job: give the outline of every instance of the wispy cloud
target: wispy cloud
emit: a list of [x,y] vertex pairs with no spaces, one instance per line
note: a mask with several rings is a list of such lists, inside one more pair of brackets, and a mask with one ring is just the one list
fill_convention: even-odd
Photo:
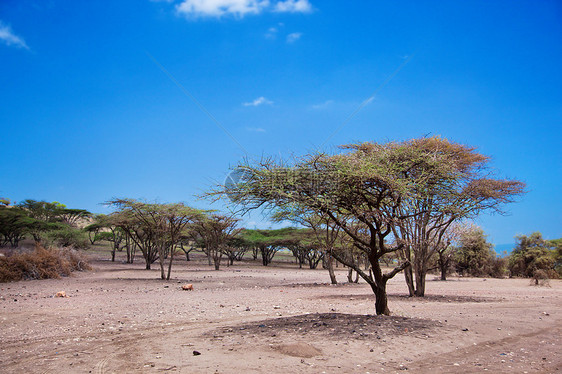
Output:
[[281,12],[302,13],[309,12],[313,9],[308,0],[294,0],[278,1],[273,3],[268,0],[183,0],[175,6],[178,14],[190,17],[220,17],[226,15],[232,15],[241,18],[249,14],[259,14],[263,12]]
[[201,16],[220,17],[226,14],[230,14],[241,17],[245,16],[247,14],[257,14],[262,12],[269,4],[269,0],[185,0],[177,5],[176,9],[179,14],[195,16]]
[[270,105],[273,104],[273,101],[271,101],[262,96],[262,97],[257,98],[254,100],[250,102],[243,103],[242,105],[245,106],[258,106],[266,104]]
[[13,46],[19,48],[29,49],[24,39],[14,34],[10,26],[0,21],[0,41],[9,46]]
[[280,12],[287,12],[296,13],[300,12],[304,13],[312,11],[312,7],[308,0],[288,0],[284,1],[279,1],[275,6],[275,11]]
[[278,29],[275,27],[270,27],[267,31],[265,35],[266,38],[269,39],[274,39],[277,37]]
[[256,132],[265,133],[266,131],[265,129],[257,127],[258,128],[254,127],[246,127],[246,130],[252,132]]
[[324,102],[319,104],[315,104],[311,106],[313,108],[311,109],[319,110],[323,110],[328,108],[334,104],[334,101],[332,100],[328,100]]
[[300,39],[301,38],[303,34],[300,32],[295,32],[287,35],[286,39],[287,43],[293,43]]

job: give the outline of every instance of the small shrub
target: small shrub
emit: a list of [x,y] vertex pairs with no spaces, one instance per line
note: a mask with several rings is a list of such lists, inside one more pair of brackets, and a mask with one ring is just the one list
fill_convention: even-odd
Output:
[[65,248],[61,249],[54,248],[50,249],[46,249],[38,245],[34,251],[25,253],[15,253],[6,257],[0,257],[0,282],[5,282],[32,279],[38,279],[59,278],[62,276],[68,276],[74,271],[81,271],[92,269],[85,259],[77,251]]
[[490,269],[489,275],[494,278],[504,278],[507,274],[507,259],[499,257],[496,257],[491,260]]
[[71,247],[79,249],[86,249],[90,246],[89,240],[87,234],[83,230],[74,228],[68,226],[52,231],[48,233],[48,238],[50,242],[57,246],[62,247]]
[[540,286],[545,286],[550,287],[549,276],[548,272],[544,270],[540,269],[534,272],[531,282],[531,285]]

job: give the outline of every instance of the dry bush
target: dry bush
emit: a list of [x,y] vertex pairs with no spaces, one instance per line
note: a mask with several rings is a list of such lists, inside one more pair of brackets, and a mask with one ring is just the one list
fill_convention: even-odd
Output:
[[549,277],[549,273],[544,270],[540,269],[534,271],[533,276],[531,280],[531,285],[539,286],[543,286],[550,287]]
[[32,252],[20,253],[14,253],[6,257],[0,257],[0,282],[5,282],[30,279],[38,279],[59,278],[62,276],[68,276],[74,271],[91,270],[90,266],[80,253],[71,249],[58,249],[56,248],[46,249],[41,246],[37,246]]

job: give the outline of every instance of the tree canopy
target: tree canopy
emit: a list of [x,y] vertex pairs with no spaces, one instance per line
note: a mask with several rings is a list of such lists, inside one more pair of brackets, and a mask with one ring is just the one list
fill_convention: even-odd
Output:
[[[513,197],[523,192],[524,184],[518,181],[495,179],[487,173],[480,173],[487,158],[476,153],[473,148],[460,145],[437,137],[398,142],[380,143],[370,142],[345,145],[340,148],[344,151],[336,154],[313,153],[288,161],[265,158],[256,162],[246,161],[238,166],[244,176],[238,184],[220,187],[210,194],[215,195],[224,193],[244,211],[262,207],[287,211],[295,209],[304,214],[324,215],[351,238],[352,246],[366,254],[372,269],[368,274],[361,270],[358,265],[339,259],[345,264],[354,268],[365,281],[370,284],[376,297],[376,314],[390,314],[387,304],[386,282],[409,264],[406,260],[388,273],[383,273],[378,261],[381,257],[416,242],[411,235],[401,235],[408,221],[425,215],[418,225],[418,231],[427,229],[427,220],[433,220],[438,227],[446,226],[451,218],[474,216],[486,209],[500,211],[500,203],[511,202]],[[418,239],[426,240],[423,235]]]

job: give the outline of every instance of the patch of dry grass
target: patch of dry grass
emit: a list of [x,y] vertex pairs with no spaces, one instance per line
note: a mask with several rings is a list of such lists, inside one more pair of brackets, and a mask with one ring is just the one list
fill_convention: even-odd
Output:
[[38,245],[32,252],[14,253],[5,257],[0,257],[0,282],[5,282],[32,279],[39,279],[58,278],[68,276],[74,271],[81,271],[92,269],[83,256],[75,250],[66,248],[62,249],[54,248],[46,249]]

